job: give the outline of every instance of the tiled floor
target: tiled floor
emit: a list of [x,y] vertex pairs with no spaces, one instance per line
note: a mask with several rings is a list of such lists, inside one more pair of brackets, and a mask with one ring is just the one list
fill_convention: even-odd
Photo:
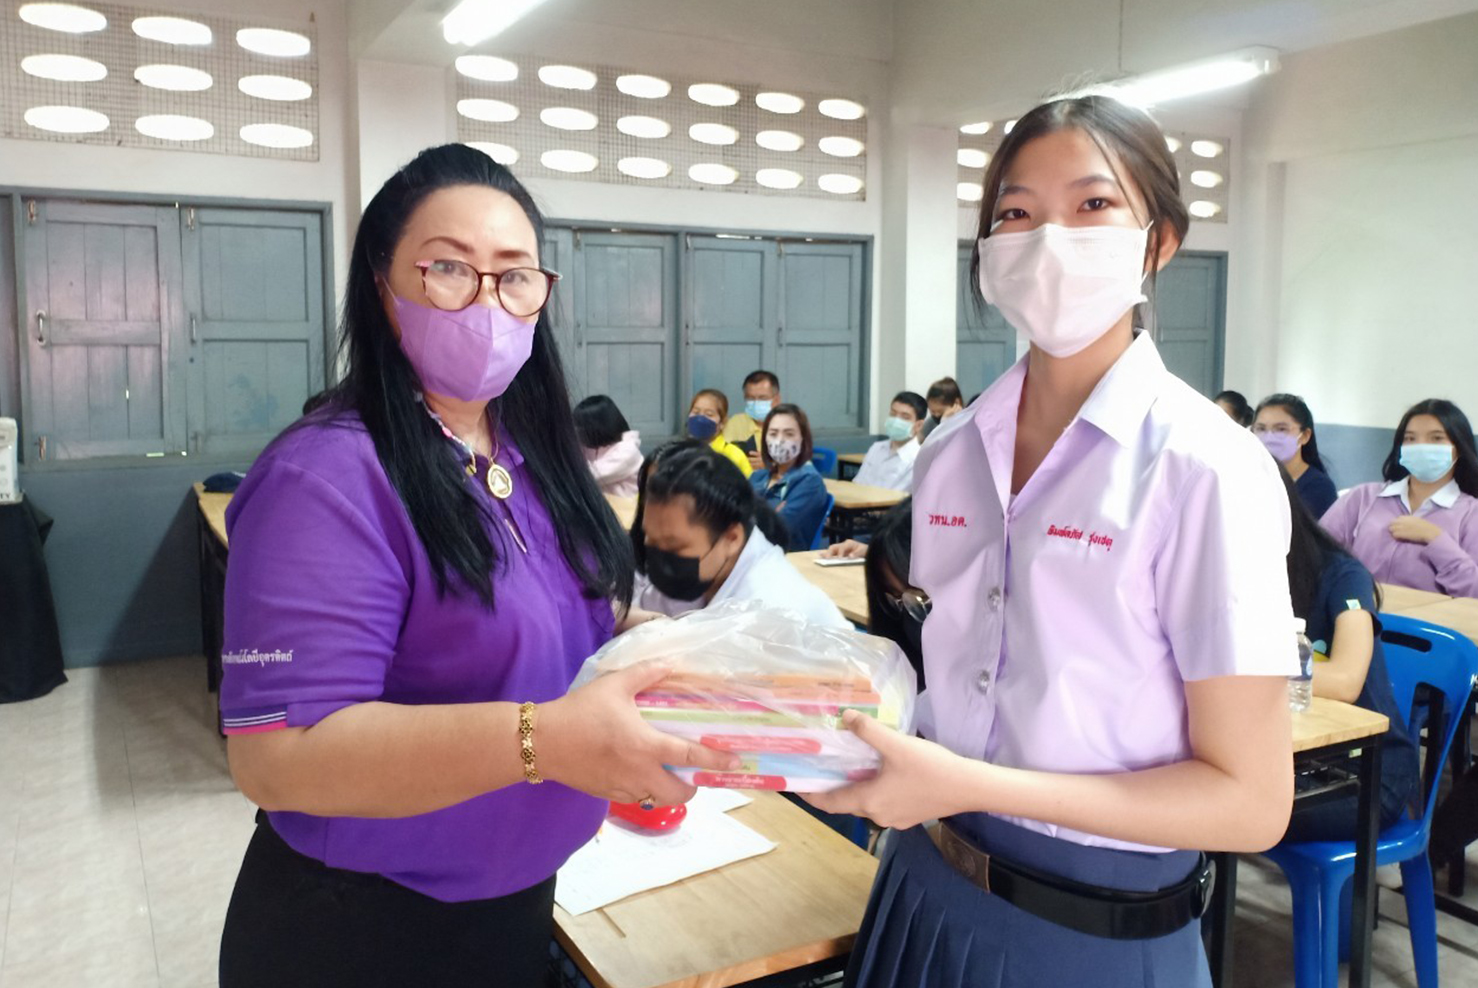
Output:
[[[219,936],[237,866],[253,828],[253,808],[230,784],[222,742],[215,736],[212,699],[204,690],[203,660],[196,657],[71,671],[71,682],[39,701],[0,706],[0,988],[213,987]],[[1263,859],[1249,856],[1240,867],[1234,971],[1237,988],[1276,988],[1293,985],[1289,893],[1277,870]],[[1380,900],[1381,923],[1376,933],[1376,985],[1416,988],[1400,895],[1385,891]],[[1452,988],[1478,987],[1478,930],[1439,913],[1441,983]],[[1468,904],[1478,905],[1478,855],[1470,853]],[[1381,874],[1394,885],[1400,876]]]

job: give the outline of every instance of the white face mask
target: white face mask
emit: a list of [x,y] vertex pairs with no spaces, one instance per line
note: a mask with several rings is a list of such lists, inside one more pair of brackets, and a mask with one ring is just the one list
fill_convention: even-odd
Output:
[[1069,227],[1046,224],[1033,230],[998,234],[979,240],[979,280],[982,296],[1034,345],[1056,358],[1077,354],[1104,335],[1133,305],[1147,300],[1141,289],[1148,230],[1113,226]]

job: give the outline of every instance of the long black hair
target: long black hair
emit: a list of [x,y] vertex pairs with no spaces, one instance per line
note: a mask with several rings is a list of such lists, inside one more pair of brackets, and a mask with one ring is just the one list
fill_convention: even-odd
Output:
[[574,420],[577,437],[581,445],[587,449],[601,449],[617,443],[626,432],[630,431],[630,426],[613,400],[607,395],[594,395],[584,399],[574,407]]
[[[1294,481],[1282,464],[1278,463],[1278,469],[1288,497],[1291,521],[1290,547],[1287,557],[1287,568],[1293,613],[1298,617],[1308,619],[1315,602],[1324,570],[1332,560],[1342,557],[1350,557],[1350,553],[1321,526],[1299,496]],[[1374,587],[1376,610],[1379,611],[1382,603],[1380,588],[1377,583]]]
[[[502,555],[483,524],[491,514],[485,498],[475,494],[459,464],[461,456],[417,401],[421,383],[401,348],[387,316],[377,282],[385,279],[396,247],[412,214],[436,191],[459,186],[485,186],[512,196],[532,224],[538,244],[543,242],[543,218],[528,192],[509,170],[481,152],[460,144],[448,144],[423,151],[384,184],[364,210],[351,253],[339,342],[348,359],[348,374],[331,392],[327,407],[305,421],[325,420],[345,411],[357,414],[372,439],[378,457],[399,496],[428,555],[442,595],[453,582],[471,590],[491,609],[495,602],[493,576]],[[564,557],[590,597],[629,603],[633,582],[630,545],[598,489],[576,439],[564,372],[547,308],[538,315],[531,355],[504,394],[489,404],[489,414],[520,449],[538,495],[551,516]]]
[[1212,401],[1219,403],[1225,403],[1231,407],[1234,420],[1245,428],[1251,426],[1256,418],[1254,410],[1244,395],[1234,390],[1224,390],[1216,395]]
[[644,574],[646,558],[644,520],[645,508],[649,500],[666,502],[685,495],[692,499],[691,521],[703,526],[714,540],[735,524],[742,524],[746,540],[756,527],[773,544],[783,547],[788,544],[789,535],[784,523],[770,505],[757,495],[748,480],[733,462],[703,441],[683,440],[665,444],[648,457],[639,474],[637,507],[630,534],[637,569]]
[[1326,473],[1328,472],[1319,453],[1313,416],[1305,401],[1299,396],[1286,393],[1277,393],[1266,398],[1257,405],[1254,417],[1267,407],[1281,408],[1299,424],[1301,430],[1307,430],[1310,434],[1308,441],[1302,448],[1302,455],[1305,463]]
[[1467,417],[1456,404],[1443,399],[1427,399],[1411,407],[1403,416],[1394,434],[1392,448],[1383,465],[1383,476],[1390,483],[1408,476],[1408,470],[1399,463],[1404,434],[1412,418],[1418,415],[1427,415],[1437,418],[1455,449],[1455,479],[1463,493],[1478,497],[1478,454],[1475,450],[1474,433]]
[[892,574],[903,587],[908,587],[911,560],[912,512],[910,497],[889,509],[882,517],[873,532],[864,564],[864,574],[868,608],[868,630],[870,634],[891,640],[898,644],[915,670],[919,692],[925,688],[922,655],[916,646],[917,639],[907,635],[908,623],[914,620],[888,599],[888,573]]

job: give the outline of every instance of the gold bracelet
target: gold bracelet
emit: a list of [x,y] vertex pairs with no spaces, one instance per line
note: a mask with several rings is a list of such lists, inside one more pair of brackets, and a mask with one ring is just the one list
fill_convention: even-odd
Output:
[[544,781],[535,767],[535,754],[533,738],[537,706],[532,702],[524,702],[519,707],[519,728],[520,748],[525,779],[532,784],[540,784]]

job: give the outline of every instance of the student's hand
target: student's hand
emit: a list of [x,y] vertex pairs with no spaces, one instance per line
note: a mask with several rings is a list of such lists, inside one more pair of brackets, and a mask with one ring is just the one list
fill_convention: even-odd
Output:
[[1406,515],[1397,518],[1388,527],[1392,536],[1400,541],[1424,544],[1430,544],[1442,534],[1442,530],[1434,524],[1417,516]]
[[916,737],[904,735],[855,710],[844,713],[844,725],[881,754],[882,762],[877,777],[826,793],[800,794],[808,803],[825,812],[848,813],[869,818],[882,827],[905,829],[923,822],[969,810],[955,797],[962,789],[959,783],[965,760],[941,745]]
[[965,406],[962,404],[957,404],[944,411],[941,417],[941,422],[963,411]]
[[751,468],[756,471],[764,470],[765,466],[762,455],[759,451],[750,451],[747,455]]
[[667,615],[633,606],[623,614],[618,609],[616,614],[617,620],[615,630],[618,635],[648,622],[666,618]]
[[697,791],[667,770],[664,765],[699,768],[722,772],[738,769],[739,757],[659,732],[644,722],[633,701],[634,696],[672,674],[672,667],[655,661],[648,661],[600,677],[554,701],[539,705],[534,734],[536,766],[543,777],[613,802],[636,803],[649,797],[659,805],[685,803]]
[[821,558],[864,558],[868,551],[868,544],[849,539],[842,542],[833,544],[825,548],[821,554]]

